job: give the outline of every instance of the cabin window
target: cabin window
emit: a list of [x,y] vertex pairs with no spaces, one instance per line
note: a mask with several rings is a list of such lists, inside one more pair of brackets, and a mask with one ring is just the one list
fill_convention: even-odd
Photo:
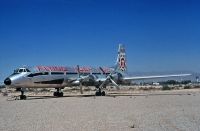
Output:
[[48,75],[48,72],[43,72],[39,73],[33,73],[28,75],[28,77],[32,77],[39,76]]
[[73,72],[67,72],[66,75],[74,75],[79,73]]
[[51,72],[51,75],[64,75],[64,72]]
[[26,72],[32,72],[28,69],[26,69]]

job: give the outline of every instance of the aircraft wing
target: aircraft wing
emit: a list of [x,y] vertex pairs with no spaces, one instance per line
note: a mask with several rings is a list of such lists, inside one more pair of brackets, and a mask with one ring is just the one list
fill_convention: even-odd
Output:
[[190,76],[192,74],[176,74],[174,75],[164,75],[150,76],[143,76],[129,77],[125,77],[122,79],[127,80],[138,80],[149,79],[162,78],[176,77],[186,76]]

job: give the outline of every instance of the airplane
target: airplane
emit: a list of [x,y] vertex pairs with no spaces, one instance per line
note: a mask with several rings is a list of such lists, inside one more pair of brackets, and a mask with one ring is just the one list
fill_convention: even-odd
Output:
[[80,86],[80,91],[83,95],[83,91],[82,86],[94,86],[96,87],[96,91],[95,95],[98,96],[104,96],[106,95],[105,91],[100,91],[104,88],[109,84],[110,84],[114,85],[118,90],[119,88],[119,84],[121,84],[135,80],[139,80],[159,78],[175,77],[188,76],[192,74],[181,74],[161,75],[153,76],[129,77],[127,74],[127,65],[126,52],[124,46],[121,44],[119,44],[119,48],[118,52],[117,61],[114,67],[100,67],[96,68],[92,67],[81,67],[78,65],[74,67],[62,66],[45,66],[25,67],[19,68],[15,70],[13,74],[8,77],[4,80],[4,83],[7,87],[20,89],[21,93],[20,98],[21,100],[25,100],[27,98],[24,94],[25,89],[28,88],[55,88],[56,90],[57,91],[53,93],[53,96],[60,97],[64,96],[63,95],[62,89],[66,87],[76,86]]

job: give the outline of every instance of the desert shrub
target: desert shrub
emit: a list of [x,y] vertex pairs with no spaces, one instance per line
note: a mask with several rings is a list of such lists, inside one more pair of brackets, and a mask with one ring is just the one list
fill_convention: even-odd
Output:
[[84,88],[84,91],[91,91],[91,89],[89,88]]
[[196,86],[193,87],[195,88],[200,88],[200,85],[196,85]]
[[141,90],[147,91],[150,89],[148,88],[144,88],[146,87],[140,89],[143,89]]
[[[37,90],[38,89],[30,88],[25,89],[28,91],[32,91],[33,92]],[[18,91],[22,91],[20,90],[22,89],[18,90]]]
[[49,92],[49,89],[45,88],[43,88],[42,87],[41,92]]
[[191,86],[185,86],[184,89],[191,89]]
[[162,88],[162,90],[171,90],[171,89],[168,85],[164,85]]
[[192,82],[191,81],[191,80],[185,80],[180,83],[186,85]]

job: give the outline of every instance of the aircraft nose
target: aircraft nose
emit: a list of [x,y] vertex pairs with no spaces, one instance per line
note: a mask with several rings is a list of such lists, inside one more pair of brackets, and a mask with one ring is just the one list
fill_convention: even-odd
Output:
[[4,84],[7,85],[11,85],[11,79],[10,78],[6,78],[4,81]]

